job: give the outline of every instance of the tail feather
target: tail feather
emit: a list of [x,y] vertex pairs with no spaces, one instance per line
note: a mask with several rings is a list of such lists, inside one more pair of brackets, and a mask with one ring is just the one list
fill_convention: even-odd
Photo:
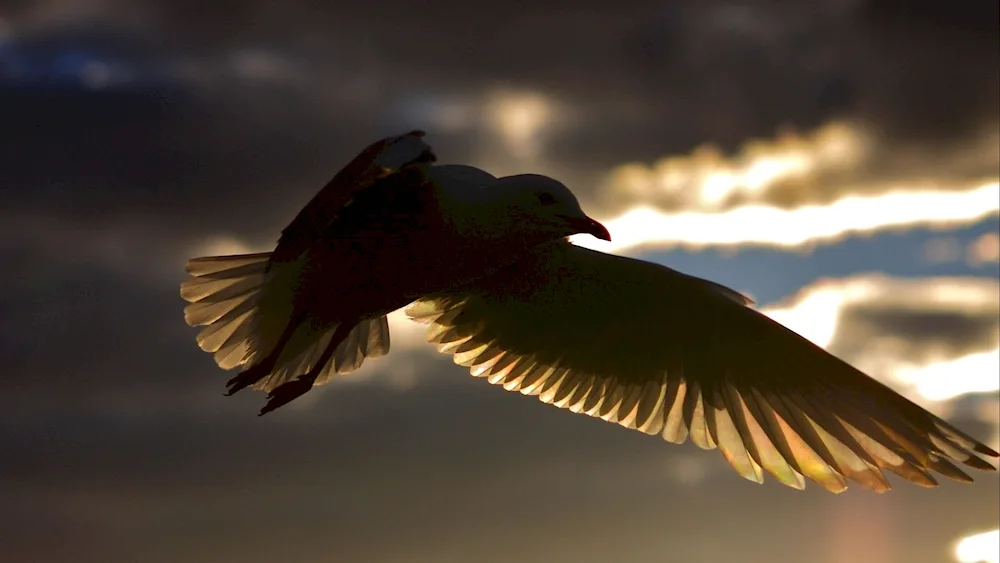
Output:
[[[291,312],[290,288],[285,288],[295,276],[299,263],[282,264],[268,271],[269,252],[255,254],[196,258],[189,261],[186,268],[191,277],[181,284],[180,295],[190,304],[185,307],[185,320],[188,325],[204,327],[196,338],[202,350],[213,354],[217,364],[226,371],[240,366],[248,368],[258,363],[270,353]],[[333,336],[336,324],[316,327],[307,322],[300,326],[279,356],[275,368],[253,388],[268,391],[309,371]],[[317,380],[317,384],[326,383],[336,374],[348,373],[359,368],[366,357],[378,357],[388,352],[390,343],[387,320],[385,316],[360,322],[339,346]]]
[[229,299],[198,301],[193,303],[185,308],[185,320],[189,326],[202,326],[215,323],[224,317],[231,318],[232,315],[240,315],[257,306],[256,291],[252,291]]
[[[390,341],[387,319],[384,317],[363,321],[354,327],[323,368],[315,383],[319,385],[330,381],[335,375],[350,373],[360,368],[366,358],[380,357],[389,351]],[[307,328],[297,331],[278,360],[277,367],[267,376],[251,387],[258,390],[270,391],[283,384],[293,380],[299,375],[309,372],[332,337],[337,327],[333,325],[321,333],[312,332]]]
[[261,253],[204,257],[190,259],[186,265],[185,271],[196,278],[205,278],[214,279],[238,277],[258,272],[264,272],[267,268],[267,263],[271,255],[270,251]]

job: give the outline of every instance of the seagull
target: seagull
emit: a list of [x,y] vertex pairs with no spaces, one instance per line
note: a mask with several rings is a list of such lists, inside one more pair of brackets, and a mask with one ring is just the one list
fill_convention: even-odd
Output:
[[584,213],[572,192],[556,179],[530,173],[498,178],[470,165],[439,165],[421,130],[374,142],[339,172],[288,225],[272,253],[194,258],[187,263],[189,278],[181,286],[187,324],[204,327],[196,340],[223,369],[245,368],[228,382],[229,394],[248,387],[269,392],[262,416],[334,377],[358,369],[365,359],[389,352],[388,313],[404,307],[408,318],[427,325],[427,340],[476,377],[547,403],[678,443],[691,442],[704,449],[717,449],[741,477],[760,483],[766,473],[787,486],[803,489],[807,479],[835,494],[846,490],[849,480],[879,493],[891,489],[886,470],[922,487],[937,486],[935,474],[966,483],[973,479],[955,464],[992,472],[997,452],[753,308],[751,300],[728,287],[651,262],[594,251],[572,244],[567,237],[582,233],[610,241],[607,229]]
[[192,303],[185,308],[185,321],[192,326],[206,326],[197,336],[201,349],[212,353],[222,369],[246,368],[227,383],[228,395],[250,387],[270,392],[261,416],[287,403],[337,374],[357,370],[366,358],[387,354],[390,341],[386,315],[434,291],[453,288],[498,270],[543,242],[585,232],[608,240],[607,229],[586,215],[568,189],[558,181],[539,175],[522,175],[499,179],[477,168],[459,165],[432,166],[436,155],[423,141],[424,131],[414,131],[372,143],[343,168],[302,210],[283,231],[272,253],[196,258],[186,264],[190,278],[181,285],[181,297]]

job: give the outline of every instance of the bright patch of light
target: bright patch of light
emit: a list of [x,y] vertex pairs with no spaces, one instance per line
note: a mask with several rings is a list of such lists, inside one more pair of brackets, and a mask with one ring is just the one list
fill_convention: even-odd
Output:
[[813,205],[790,209],[761,205],[748,205],[717,213],[690,212],[666,213],[647,208],[635,209],[604,223],[612,235],[612,242],[600,241],[590,236],[575,236],[574,243],[594,249],[609,252],[645,245],[694,247],[759,245],[789,248],[836,242],[855,234],[869,233],[892,228],[929,227],[955,227],[975,223],[1000,213],[1000,183],[990,182],[965,188],[909,190],[899,188],[880,195],[847,197],[826,205]]
[[850,292],[860,297],[866,296],[868,287],[853,284],[845,287],[818,287],[808,291],[790,307],[775,307],[762,310],[766,315],[797,332],[814,343],[825,348],[832,342],[838,327],[839,312],[851,298]]
[[970,354],[954,360],[940,362],[917,368],[901,368],[896,373],[896,377],[915,386],[918,393],[929,400],[948,400],[967,393],[984,393],[1000,390],[1000,348],[989,352]]
[[495,95],[488,105],[488,112],[492,126],[501,136],[507,151],[519,158],[530,158],[538,155],[541,149],[539,135],[552,121],[554,109],[552,103],[544,96],[535,92],[502,92]]
[[415,322],[409,319],[404,312],[405,308],[392,312],[387,315],[392,341],[392,346],[397,347],[410,348],[426,346],[431,350],[434,349],[426,343],[426,337],[427,325]]
[[191,257],[214,256],[222,256],[244,254],[248,254],[258,252],[265,252],[271,250],[267,248],[254,249],[246,243],[235,236],[225,235],[213,236],[197,244],[190,252]]
[[956,544],[954,553],[956,560],[960,563],[1000,563],[1000,530],[994,530],[992,531],[968,536],[962,539]]

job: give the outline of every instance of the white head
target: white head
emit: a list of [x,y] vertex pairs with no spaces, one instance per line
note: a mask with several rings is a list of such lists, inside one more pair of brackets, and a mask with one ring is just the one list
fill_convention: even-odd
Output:
[[581,233],[586,233],[600,239],[610,241],[610,235],[604,226],[584,213],[576,197],[564,184],[552,178],[536,174],[522,174],[499,178],[494,190],[497,207],[509,220],[513,220],[514,231],[524,227],[537,232],[546,233],[553,238],[559,238]]
[[439,195],[449,201],[449,205],[464,208],[465,224],[461,227],[475,232],[475,236],[482,238],[499,238],[531,245],[580,233],[587,233],[604,240],[610,240],[610,235],[605,227],[585,214],[571,191],[563,184],[551,178],[535,174],[526,174],[497,178],[475,167],[455,165],[430,166],[428,173],[438,187]]

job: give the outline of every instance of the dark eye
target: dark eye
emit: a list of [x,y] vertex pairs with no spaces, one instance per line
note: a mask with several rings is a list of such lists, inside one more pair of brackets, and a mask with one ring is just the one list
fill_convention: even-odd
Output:
[[556,198],[552,194],[548,193],[540,193],[538,196],[538,200],[541,205],[546,206],[552,205],[556,203]]

